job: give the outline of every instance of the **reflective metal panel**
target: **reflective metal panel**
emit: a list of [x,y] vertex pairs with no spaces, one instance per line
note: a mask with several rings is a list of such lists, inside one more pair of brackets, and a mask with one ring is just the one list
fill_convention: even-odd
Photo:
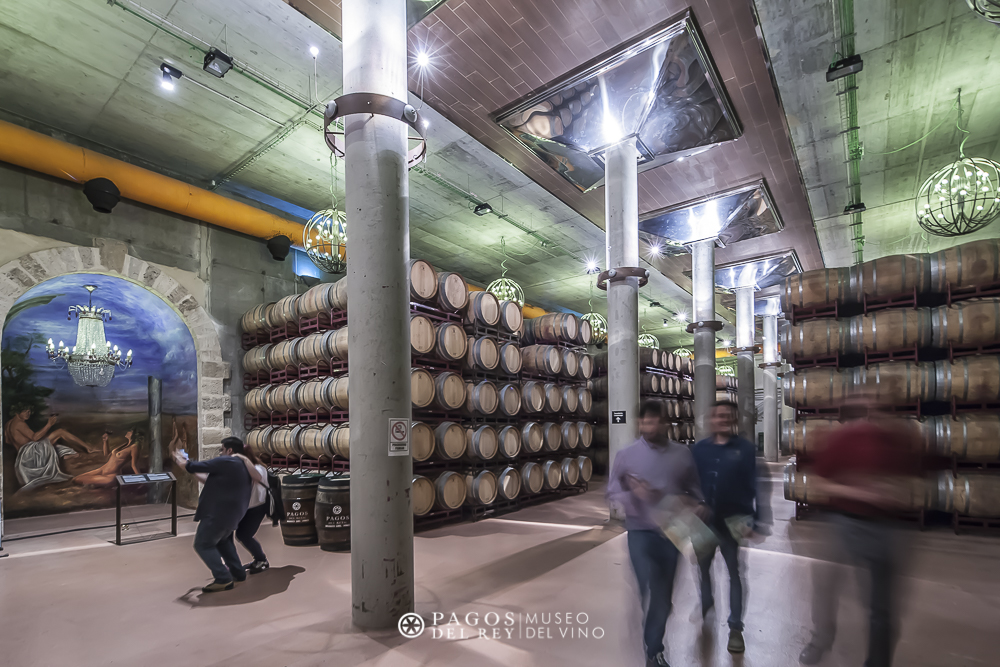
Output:
[[411,28],[422,20],[432,12],[447,0],[406,0],[407,22],[407,29]]
[[751,286],[759,290],[778,284],[786,278],[802,271],[800,263],[794,250],[790,250],[782,253],[729,265],[717,267],[715,271],[715,281],[717,287],[730,290],[743,286]]
[[635,141],[640,171],[696,153],[740,135],[740,129],[689,14],[680,19],[659,26],[551,84],[542,91],[495,113],[493,119],[547,164],[583,192],[603,184],[603,151],[629,137]]

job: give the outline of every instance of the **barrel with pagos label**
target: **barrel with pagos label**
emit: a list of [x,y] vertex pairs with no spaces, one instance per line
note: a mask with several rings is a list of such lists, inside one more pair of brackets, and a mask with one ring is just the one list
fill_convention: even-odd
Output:
[[442,510],[453,510],[458,509],[465,503],[467,491],[466,483],[463,475],[453,471],[444,471],[435,479],[435,489],[436,493],[435,506]]
[[448,461],[460,459],[466,452],[467,445],[465,429],[458,423],[446,421],[440,424],[434,429],[435,435],[435,451],[439,459]]
[[545,398],[544,407],[545,412],[554,414],[559,412],[562,408],[562,389],[560,385],[553,383],[546,383],[542,386]]
[[950,345],[981,345],[1000,340],[1000,297],[989,299],[975,299],[931,309],[933,347],[946,348]]
[[500,304],[496,296],[489,292],[483,291],[474,291],[469,293],[468,298],[468,302],[466,306],[465,321],[478,323],[487,326],[496,326],[500,321],[501,316],[500,309]]
[[535,381],[526,381],[521,386],[521,409],[526,414],[537,414],[542,412],[545,407],[545,391],[543,383]]
[[501,428],[498,434],[499,456],[509,459],[514,459],[521,453],[521,430],[520,426],[508,425]]
[[481,370],[490,371],[496,369],[500,362],[500,349],[495,338],[489,337],[482,337],[478,338],[468,337],[468,351],[466,355],[466,368],[473,370],[477,369]]
[[299,432],[298,441],[299,449],[303,456],[317,460],[334,458],[334,438],[339,426],[330,424],[324,425],[317,424],[305,427]]
[[561,463],[554,460],[549,460],[542,463],[543,483],[543,489],[548,490],[554,490],[559,488],[563,481]]
[[426,477],[421,475],[417,475],[412,478],[411,485],[411,495],[412,511],[415,516],[424,516],[434,508],[436,496],[434,483]]
[[466,457],[473,461],[489,461],[494,459],[498,453],[499,443],[496,430],[492,425],[479,425],[481,426],[466,429]]
[[522,364],[522,370],[531,373],[542,375],[555,376],[561,372],[563,360],[561,351],[558,347],[550,345],[534,345],[521,348]]
[[267,315],[273,306],[273,302],[266,304],[260,304],[245,313],[241,318],[240,323],[241,329],[244,333],[253,334],[265,332],[268,328],[267,321]]
[[454,372],[446,371],[438,374],[434,377],[434,404],[440,409],[447,412],[460,410],[466,403],[466,386],[462,377]]
[[499,302],[500,324],[503,329],[508,332],[515,333],[521,328],[523,320],[522,309],[518,303],[513,301],[505,300]]
[[427,370],[422,368],[411,368],[411,401],[413,409],[426,409],[434,402],[435,394],[435,384],[433,375]]
[[466,355],[469,343],[465,331],[457,322],[446,322],[438,325],[435,332],[434,349],[436,356],[440,359],[447,361],[461,361]]
[[500,414],[509,417],[517,416],[520,412],[521,404],[521,390],[517,385],[511,384],[507,384],[502,386],[498,393],[498,410]]
[[443,272],[438,274],[438,288],[436,298],[437,305],[443,310],[454,312],[460,311],[466,307],[469,297],[467,284],[460,274],[452,272]]
[[430,459],[433,455],[435,451],[435,436],[434,429],[426,423],[414,420],[411,424],[410,438],[411,454],[414,462],[422,462]]
[[591,459],[586,456],[580,456],[575,459],[579,472],[579,480],[585,483],[590,481],[593,471],[593,467]]
[[498,408],[499,396],[496,386],[493,382],[485,380],[478,383],[470,381],[466,382],[466,411],[471,414],[488,416],[495,414]]
[[521,436],[522,448],[526,453],[533,454],[540,452],[544,445],[545,431],[542,424],[538,422],[526,422],[521,427]]
[[562,423],[561,428],[561,439],[564,446],[569,449],[576,449],[579,444],[579,430],[576,422],[571,422],[567,421]]
[[465,476],[466,484],[466,499],[469,504],[487,505],[491,504],[495,501],[497,496],[498,486],[496,477],[490,470],[484,470],[480,471],[473,471],[467,472]]
[[280,479],[281,496],[285,517],[281,522],[281,530],[284,544],[291,546],[315,545],[318,541],[315,519],[315,502],[320,475],[286,475]]
[[319,480],[316,496],[315,509],[315,518],[320,548],[325,551],[349,551],[351,542],[350,493],[350,473],[335,473]]
[[522,495],[529,494],[537,494],[542,490],[545,476],[541,466],[537,463],[531,462],[527,462],[521,466],[520,471],[521,491]]
[[269,425],[252,429],[246,434],[245,443],[251,449],[253,453],[259,455],[271,456],[270,444],[271,434],[275,428]]
[[576,458],[567,457],[561,460],[559,467],[561,473],[562,483],[567,486],[576,486],[580,480],[580,473],[579,464]]
[[591,414],[593,402],[591,391],[585,387],[577,387],[577,413],[584,416]]
[[542,424],[543,438],[543,445],[545,450],[551,452],[557,451],[562,445],[562,432],[560,424],[552,422],[547,422]]
[[519,470],[512,466],[507,466],[497,473],[497,484],[498,498],[504,500],[514,500],[520,495],[521,489],[521,479]]
[[272,346],[269,342],[255,347],[245,353],[242,361],[242,365],[244,372],[251,373],[256,373],[269,370],[268,359],[268,352]]
[[438,342],[436,338],[437,332],[433,323],[427,316],[413,312],[410,316],[410,338],[411,354],[420,356],[427,355],[433,352]]
[[438,274],[429,263],[421,259],[411,259],[408,266],[409,270],[409,279],[410,295],[412,299],[419,301],[429,301],[435,298],[439,289]]
[[522,362],[520,347],[515,343],[504,343],[500,348],[499,353],[499,366],[506,374],[515,375],[521,372]]
[[565,413],[572,414],[577,412],[579,400],[579,392],[577,387],[568,385],[564,385],[561,389],[562,399],[562,406],[561,410]]
[[593,443],[594,437],[593,426],[588,422],[580,421],[576,423],[578,434],[579,447],[582,449],[589,449]]
[[268,402],[268,396],[274,390],[274,385],[264,385],[252,389],[248,391],[244,398],[244,405],[248,414],[257,414],[269,411]]

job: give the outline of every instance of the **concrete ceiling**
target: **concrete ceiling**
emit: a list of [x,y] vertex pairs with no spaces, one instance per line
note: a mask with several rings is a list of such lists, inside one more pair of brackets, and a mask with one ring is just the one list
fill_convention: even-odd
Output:
[[[1000,236],[1000,225],[996,222],[975,234],[955,240],[925,235],[916,222],[914,199],[923,180],[957,158],[960,133],[956,128],[957,113],[954,108],[958,89],[962,90],[963,125],[972,133],[964,151],[969,156],[1000,159],[1000,28],[976,16],[963,0],[868,0],[854,3],[857,49],[864,59],[864,70],[858,75],[860,136],[866,152],[862,161],[862,197],[867,209],[864,215],[864,260],[900,253],[936,251],[965,241]],[[834,34],[834,3],[829,0],[757,0],[758,11],[804,180],[826,266],[846,266],[852,264],[849,218],[841,214],[848,202],[846,157],[836,84],[826,82],[824,74],[839,44]],[[941,126],[923,141],[918,140],[937,126]]]

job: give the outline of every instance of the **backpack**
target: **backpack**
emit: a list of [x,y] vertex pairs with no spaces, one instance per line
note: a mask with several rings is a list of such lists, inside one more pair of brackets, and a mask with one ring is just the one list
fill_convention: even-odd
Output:
[[268,472],[267,478],[268,486],[265,515],[272,519],[272,526],[277,526],[278,523],[285,520],[285,513],[281,497],[280,482],[280,478]]

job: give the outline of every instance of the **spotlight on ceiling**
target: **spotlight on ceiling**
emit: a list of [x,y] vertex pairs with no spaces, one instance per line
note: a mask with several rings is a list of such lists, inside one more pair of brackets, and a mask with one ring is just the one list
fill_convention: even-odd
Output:
[[686,322],[688,318],[687,314],[683,312],[679,312],[675,314],[675,319],[680,322]]
[[483,216],[488,214],[493,211],[492,206],[488,203],[481,203],[474,208],[474,213],[479,216]]
[[858,202],[860,203],[851,204],[844,208],[844,215],[850,215],[856,213],[860,213],[866,211],[866,205],[862,202]]
[[596,261],[592,260],[588,260],[586,264],[586,274],[593,274],[600,273],[600,269]]
[[650,307],[655,307],[657,308],[662,306],[661,302],[655,301],[651,301],[649,304]]
[[174,79],[178,80],[183,76],[181,71],[165,63],[160,64],[161,78],[161,87],[167,90],[174,90]]
[[860,72],[863,68],[863,61],[860,55],[856,54],[837,61],[831,64],[826,74],[826,80],[829,82]]
[[723,339],[722,341],[722,345],[727,348],[731,346],[733,342],[729,339]]
[[317,58],[319,54],[319,50],[318,47],[314,46],[310,46],[309,51],[311,55],[313,58]]
[[233,67],[233,62],[232,57],[213,47],[206,53],[203,63],[203,70],[218,78],[223,78],[226,73]]
[[277,261],[284,261],[290,251],[292,243],[289,237],[283,235],[279,235],[267,240],[266,245],[273,259]]
[[422,52],[417,54],[416,61],[419,67],[426,67],[429,63],[429,57],[426,52]]
[[663,250],[663,246],[659,243],[650,243],[649,251],[651,256],[659,257],[662,256]]
[[664,326],[668,326],[671,324],[668,318],[663,318],[663,324]]

